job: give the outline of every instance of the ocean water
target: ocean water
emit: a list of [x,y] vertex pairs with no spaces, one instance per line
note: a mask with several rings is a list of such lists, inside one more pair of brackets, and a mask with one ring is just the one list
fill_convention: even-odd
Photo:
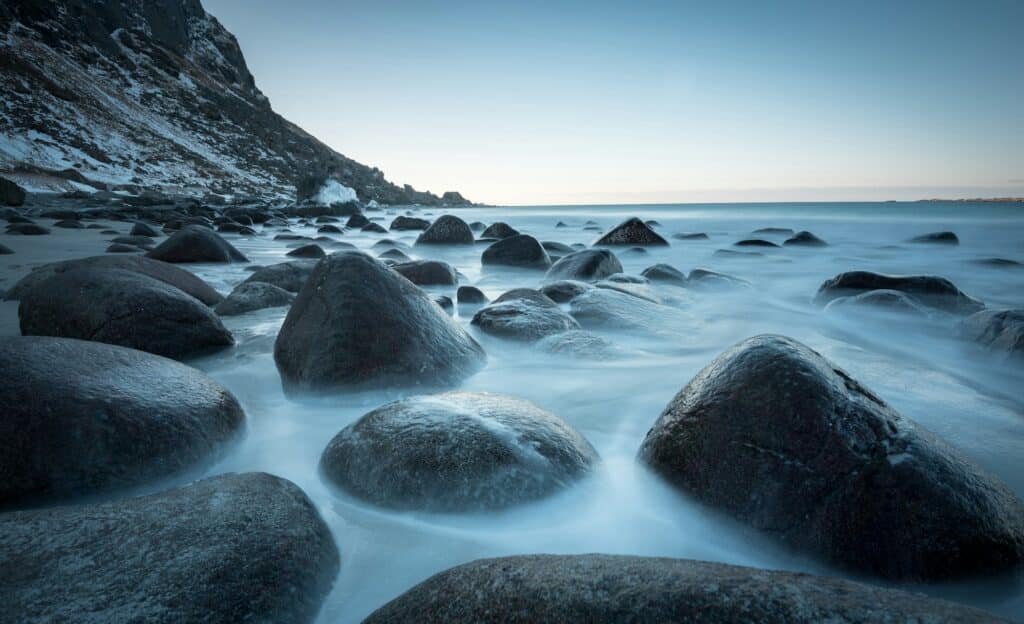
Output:
[[[504,221],[539,240],[591,244],[601,233],[582,229],[588,219],[605,231],[630,216],[656,220],[672,246],[639,253],[616,251],[628,274],[662,261],[687,272],[700,266],[749,280],[750,288],[733,291],[691,291],[668,286],[653,287],[667,302],[599,333],[620,348],[622,356],[597,360],[545,354],[527,345],[491,338],[469,325],[470,315],[455,315],[484,346],[489,358],[486,368],[460,385],[463,390],[502,392],[526,398],[567,420],[588,438],[604,459],[596,475],[554,498],[497,513],[454,515],[392,512],[351,499],[325,485],[316,469],[322,449],[339,430],[386,401],[417,393],[413,390],[340,394],[306,399],[285,398],[272,357],[273,342],[287,310],[278,308],[225,319],[238,341],[237,348],[194,362],[237,395],[248,415],[248,435],[211,472],[262,470],[291,479],[307,492],[332,530],[341,555],[341,571],[321,613],[321,622],[358,622],[371,611],[437,571],[482,557],[532,553],[623,553],[691,558],[853,577],[791,553],[670,488],[634,461],[641,439],[672,397],[706,364],[731,344],[761,333],[780,333],[800,340],[834,361],[904,415],[945,439],[1024,496],[1024,367],[1011,365],[957,338],[951,322],[825,312],[810,301],[821,283],[839,272],[861,269],[896,274],[941,274],[991,307],[1024,307],[1024,270],[976,263],[996,256],[1024,262],[1024,204],[967,203],[832,203],[824,204],[740,204],[473,208],[448,211],[468,221]],[[492,298],[513,287],[538,287],[542,271],[481,269],[480,256],[485,246],[413,249],[416,232],[383,235],[349,232],[336,238],[366,249],[385,236],[407,244],[410,256],[446,260]],[[911,588],[1024,619],[1024,581],[1020,577]],[[830,243],[826,248],[738,249],[759,252],[759,256],[721,257],[713,254],[765,226],[809,230]],[[286,260],[287,243],[268,236],[230,239],[258,265]],[[241,265],[193,267],[223,293],[248,275]],[[909,237],[939,230],[955,230],[962,243],[955,247],[906,243]],[[706,232],[710,240],[674,240],[676,232]],[[405,208],[367,214],[391,220]],[[422,208],[417,214],[432,219],[446,211]],[[316,236],[314,228],[292,227],[292,231]],[[758,235],[781,244],[785,236]],[[454,297],[454,287],[435,291]]]

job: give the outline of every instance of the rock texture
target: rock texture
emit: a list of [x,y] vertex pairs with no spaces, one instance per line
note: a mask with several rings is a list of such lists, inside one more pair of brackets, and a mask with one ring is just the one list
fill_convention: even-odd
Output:
[[545,281],[569,280],[590,281],[596,281],[617,273],[623,272],[623,268],[617,257],[610,250],[585,249],[566,255],[553,264],[545,276]]
[[474,244],[475,239],[471,229],[462,219],[452,215],[444,215],[440,217],[418,236],[415,244],[420,245],[434,244],[439,245]]
[[815,297],[817,304],[823,305],[839,297],[852,296],[871,290],[891,290],[903,292],[925,306],[953,314],[966,315],[976,312],[984,308],[984,304],[959,290],[950,280],[941,277],[924,275],[906,276],[898,276],[879,274],[866,271],[853,271],[840,274],[822,284]]
[[960,327],[961,335],[965,338],[974,341],[995,352],[1000,353],[1009,358],[1024,359],[1024,309],[1011,309],[1009,310],[986,310],[973,314],[962,321]]
[[188,225],[171,236],[147,254],[148,258],[173,263],[185,263],[208,262],[215,263],[248,262],[247,258],[233,246],[211,229],[200,225]]
[[551,259],[542,245],[533,236],[518,234],[512,234],[490,245],[482,254],[481,261],[484,266],[507,266],[542,269],[548,269],[552,264]]
[[1014,568],[1024,561],[1024,507],[1003,484],[960,456],[958,452],[906,419],[832,363],[798,342],[779,336],[765,335],[748,339],[726,351],[696,375],[672,400],[643,441],[639,458],[676,487],[795,548],[846,568],[891,579],[938,580],[993,574]]
[[217,305],[214,310],[219,316],[232,316],[267,308],[274,307],[289,306],[294,299],[295,295],[281,288],[265,282],[253,281],[255,282],[244,282],[235,288],[224,301]]
[[595,242],[595,245],[627,245],[632,246],[639,245],[644,246],[648,245],[667,246],[669,243],[646,223],[638,218],[633,217],[620,224],[605,234]]

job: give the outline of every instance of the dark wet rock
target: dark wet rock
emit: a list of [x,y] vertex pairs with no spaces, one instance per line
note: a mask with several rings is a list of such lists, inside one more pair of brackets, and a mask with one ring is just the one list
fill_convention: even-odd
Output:
[[55,275],[72,270],[89,268],[104,269],[120,269],[145,275],[170,285],[201,301],[207,305],[215,305],[224,298],[204,281],[190,272],[168,263],[137,256],[95,256],[46,264],[35,269],[16,284],[6,293],[6,300],[19,300],[33,287]]
[[613,290],[657,304],[663,303],[663,299],[658,294],[646,281],[639,282],[628,280],[613,280],[610,278],[593,284],[598,288]]
[[730,275],[702,268],[696,268],[691,271],[688,277],[688,287],[694,289],[729,289],[750,287],[750,283],[743,279]]
[[505,292],[495,299],[493,303],[502,303],[521,299],[525,299],[542,306],[549,307],[557,307],[556,303],[544,294],[537,290],[529,288],[515,288]]
[[648,225],[636,217],[632,217],[623,222],[605,234],[595,242],[595,245],[654,245],[665,246],[669,243]]
[[487,225],[479,221],[475,221],[470,224],[470,229],[474,232],[481,232],[486,229]]
[[822,247],[827,246],[828,243],[808,231],[801,231],[784,241],[783,246],[799,246]]
[[232,336],[212,311],[200,301],[175,287],[146,275],[121,269],[92,267],[62,272],[36,284],[22,296],[18,311],[21,333],[25,335],[51,336],[94,341],[123,346],[177,359],[193,356],[235,344]]
[[448,315],[453,315],[454,311],[454,304],[452,300],[449,296],[443,295],[439,295],[434,297],[435,303],[445,311]]
[[647,297],[642,293],[626,292],[626,284],[618,284],[618,288],[608,288],[606,283],[605,287],[594,288],[578,295],[569,302],[569,312],[583,328],[609,328],[650,332],[666,331],[667,323],[678,314],[678,309],[663,305]]
[[777,235],[790,236],[794,235],[794,231],[790,228],[772,227],[767,227],[765,228],[761,228],[753,231],[753,234],[770,235]]
[[378,255],[379,258],[394,261],[397,263],[406,263],[411,262],[414,260],[401,250],[393,248],[386,251]]
[[513,228],[506,223],[502,222],[495,222],[489,226],[481,233],[480,238],[486,238],[503,239],[515,236],[520,234],[517,230]]
[[[5,413],[0,425],[5,450],[0,456],[0,508],[20,507],[124,489],[199,470],[212,462],[244,426],[244,413],[233,395],[198,370],[155,355],[102,343],[58,338],[30,336],[0,338],[0,401]],[[12,546],[11,534],[1,530],[0,548]],[[12,576],[0,573],[0,580]]]
[[307,496],[294,483],[263,473],[225,474],[165,492],[113,502],[0,514],[0,558],[17,566],[0,575],[0,590],[5,598],[5,609],[22,621],[45,622],[313,622],[338,570],[339,556],[330,531]]
[[817,304],[823,305],[839,297],[852,296],[871,290],[894,290],[906,293],[925,306],[953,314],[968,315],[984,308],[984,304],[960,291],[953,283],[943,277],[922,275],[912,276],[896,276],[880,274],[864,271],[854,271],[840,274],[822,284],[815,297]]
[[595,288],[591,285],[583,282],[572,280],[560,280],[543,285],[539,291],[556,303],[567,303],[575,297],[582,293]]
[[496,301],[480,309],[474,316],[471,323],[485,333],[503,338],[524,341],[535,341],[547,336],[574,329],[580,329],[578,322],[541,294],[546,301],[523,297],[502,301]]
[[935,580],[994,574],[1017,567],[1024,559],[1024,507],[1007,488],[930,433],[907,420],[840,369],[804,345],[782,336],[762,335],[735,345],[706,366],[669,404],[644,440],[638,457],[666,480],[703,502],[777,538],[794,549],[816,555],[830,563],[860,572],[894,579]]
[[625,253],[633,255],[645,255],[649,253],[647,249],[642,247],[634,247],[627,249]]
[[951,245],[959,245],[959,240],[956,234],[950,231],[943,231],[941,232],[935,232],[922,235],[911,238],[908,242],[915,243]]
[[143,250],[138,247],[131,245],[119,243],[113,243],[106,248],[105,253],[135,253]]
[[365,232],[369,232],[383,234],[389,231],[379,224],[374,222],[370,222],[361,228],[361,231]]
[[202,226],[194,225],[184,227],[147,254],[149,258],[175,263],[210,262],[212,263],[248,262],[247,258],[214,231]]
[[0,177],[0,205],[7,206],[22,206],[26,198],[26,191],[14,182],[4,177]]
[[152,246],[155,243],[151,237],[138,235],[133,235],[129,236],[119,236],[111,239],[111,243],[116,243],[138,247]]
[[12,223],[6,227],[7,234],[31,236],[44,235],[51,234],[49,229],[34,223]]
[[383,507],[434,512],[458,512],[501,509],[550,496],[587,476],[599,460],[596,452],[583,436],[558,417],[520,398],[488,393],[451,392],[437,395],[413,397],[378,407],[341,431],[328,445],[321,458],[321,468],[329,481],[353,496]]
[[145,223],[136,221],[133,225],[129,233],[132,236],[140,236],[155,237],[161,235],[156,229]]
[[408,249],[410,247],[403,242],[392,239],[381,239],[372,246],[373,249],[385,249],[383,250],[394,248]]
[[15,253],[9,248],[2,244],[0,244],[0,255],[7,255]]
[[924,622],[932,624],[995,624],[1006,620],[966,606],[901,591],[808,574],[768,570],[692,560],[619,555],[589,554],[581,555],[523,555],[473,561],[436,574],[381,607],[364,620],[364,624],[531,624],[537,622],[586,622],[592,624],[683,622],[697,624],[793,624],[846,623],[873,624]]
[[435,285],[457,285],[458,277],[454,268],[449,263],[433,260],[416,260],[394,265],[393,269],[413,283],[420,286]]
[[256,281],[252,282],[247,281],[238,285],[214,310],[219,316],[232,316],[266,308],[286,306],[290,305],[294,299],[295,295],[277,286],[268,283]]
[[734,246],[745,247],[779,247],[779,245],[773,242],[761,239],[745,239],[734,243]]
[[75,219],[65,219],[54,222],[53,227],[65,229],[85,229],[85,225],[79,220]]
[[389,229],[393,231],[419,231],[428,229],[430,225],[429,221],[425,219],[400,215],[391,222]]
[[314,243],[301,246],[291,250],[286,255],[290,257],[317,259],[324,257],[326,254],[322,247]]
[[764,256],[764,254],[760,252],[746,252],[727,249],[718,249],[712,255],[716,257],[742,259],[751,259]]
[[1024,267],[1024,263],[1019,262],[1011,259],[994,257],[990,258],[984,258],[971,261],[976,264],[983,265],[995,268],[1005,268],[1014,269]]
[[457,291],[456,298],[459,305],[462,306],[482,305],[489,302],[488,298],[479,288],[472,286],[460,286]]
[[552,241],[542,241],[541,245],[552,259],[554,261],[575,251],[572,247],[563,243]]
[[971,315],[964,319],[960,325],[960,333],[962,337],[976,342],[992,351],[999,352],[1009,357],[1018,358],[1024,358],[1024,309],[1011,309],[1007,310],[984,310]]
[[445,215],[440,217],[428,228],[420,234],[416,241],[416,245],[429,244],[449,245],[460,244],[475,244],[475,238],[471,229],[462,219],[452,215]]
[[557,228],[564,228],[569,227],[567,224],[561,221],[558,221],[555,226]]
[[622,272],[623,268],[615,254],[608,250],[602,249],[585,249],[567,255],[554,263],[545,275],[545,281],[569,280],[588,281],[596,281],[613,274]]
[[35,222],[30,219],[8,208],[4,218],[8,221],[9,224],[31,224]]
[[315,219],[315,223],[318,224],[339,223],[340,219],[336,217],[330,216],[320,216]]
[[709,238],[706,233],[691,233],[685,232],[683,233],[677,233],[671,236],[672,238],[682,240],[708,240]]
[[329,224],[325,224],[327,225],[320,226],[317,230],[318,233],[327,234],[325,233],[343,234],[343,229],[335,225]]
[[301,235],[290,233],[282,233],[274,236],[273,240],[278,241],[307,241],[312,240],[310,236]]
[[825,309],[829,311],[856,309],[871,309],[877,311],[908,315],[918,317],[926,317],[930,316],[929,310],[920,304],[907,294],[899,291],[885,289],[869,291],[853,296],[837,298],[828,303]]
[[588,225],[581,228],[585,231],[589,231],[600,232],[603,230],[600,226],[596,225]]
[[250,236],[256,233],[251,227],[236,223],[224,223],[217,226],[217,232],[224,233],[235,233],[241,235]]
[[685,274],[670,265],[661,263],[645,268],[640,274],[652,282],[667,283],[682,286],[687,285],[687,278]]
[[310,260],[299,260],[275,264],[260,268],[252,273],[245,281],[246,283],[257,282],[262,282],[274,285],[289,292],[295,293],[299,292],[312,272],[316,265],[316,261]]
[[529,268],[546,269],[550,267],[552,263],[548,253],[536,239],[528,235],[516,234],[504,238],[494,243],[484,250],[481,260],[484,266],[511,266]]
[[357,213],[350,216],[345,225],[348,228],[362,228],[370,224],[370,220],[366,216],[361,213]]
[[276,340],[274,356],[286,391],[290,393],[341,388],[454,384],[476,372],[484,364],[486,357],[481,347],[422,290],[380,262],[360,252],[339,252],[320,261],[293,304]]
[[617,351],[612,343],[601,336],[585,330],[571,330],[545,337],[537,342],[537,348],[548,353],[566,355],[582,358],[606,358],[615,356]]

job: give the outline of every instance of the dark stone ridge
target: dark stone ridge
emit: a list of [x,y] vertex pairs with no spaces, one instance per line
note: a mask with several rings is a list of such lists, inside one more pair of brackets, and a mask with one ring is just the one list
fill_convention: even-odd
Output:
[[1024,309],[1011,309],[1007,310],[984,310],[971,315],[966,318],[961,322],[960,331],[962,337],[976,342],[993,351],[999,352],[1008,357],[1019,358],[1024,358]]
[[556,303],[567,303],[577,296],[595,287],[584,282],[572,280],[560,280],[553,282],[547,283],[540,288],[540,292]]
[[823,305],[836,298],[855,295],[872,290],[894,290],[904,292],[923,305],[949,313],[963,315],[974,313],[984,308],[984,304],[960,291],[954,284],[945,278],[934,276],[895,276],[879,274],[866,271],[854,271],[842,273],[822,284],[815,297],[817,304]]
[[552,265],[545,275],[545,281],[568,280],[591,281],[597,281],[615,273],[623,272],[623,268],[615,254],[608,250],[600,249],[585,249],[564,256]]
[[361,228],[361,231],[366,232],[370,232],[374,233],[383,234],[389,231],[379,224],[374,222],[370,222]]
[[481,263],[486,266],[512,266],[528,268],[547,269],[552,265],[551,259],[542,245],[532,236],[519,234],[515,234],[504,238],[492,244],[482,253]]
[[0,514],[0,558],[8,564],[0,575],[0,591],[5,597],[5,609],[23,621],[185,622],[313,622],[338,570],[339,556],[329,530],[306,495],[292,482],[263,473],[225,474],[165,492],[114,502]]
[[26,198],[26,192],[20,186],[4,177],[0,177],[0,205],[9,206],[19,206],[23,205]]
[[992,258],[984,258],[971,261],[976,264],[988,266],[995,268],[1021,268],[1024,264],[1015,260],[1003,258],[994,257]]
[[445,215],[440,217],[428,228],[420,234],[416,241],[416,245],[427,244],[451,245],[458,244],[474,244],[475,240],[472,230],[462,219],[452,215]]
[[66,271],[40,282],[23,295],[18,310],[21,334],[25,335],[52,336],[102,342],[136,349],[176,359],[193,356],[235,344],[233,337],[209,307],[175,287],[146,275],[121,269],[92,267]]
[[[148,353],[100,343],[49,337],[0,337],[0,404],[5,412],[0,427],[5,450],[0,456],[0,508],[56,501],[133,487],[203,468],[217,458],[224,446],[238,435],[246,418],[237,401],[228,391],[196,369]],[[1,530],[0,548],[12,546],[11,534]],[[6,567],[0,578],[13,574],[15,567]],[[10,566],[12,559],[0,556]]]
[[594,244],[599,245],[651,245],[668,246],[668,242],[647,224],[636,217],[632,217],[621,223],[598,239]]
[[437,395],[419,396],[390,403],[371,411],[341,431],[327,446],[321,458],[321,468],[329,480],[353,496],[383,507],[438,512],[457,512],[500,509],[550,496],[587,476],[600,458],[586,439],[563,420],[525,400],[500,394],[452,392]]
[[489,226],[481,233],[480,237],[485,238],[504,239],[521,234],[517,230],[513,228],[506,223],[502,222],[495,222]]
[[397,264],[391,268],[416,285],[457,285],[458,277],[454,267],[445,262],[433,260],[418,260]]
[[789,228],[773,227],[767,227],[765,228],[761,228],[754,231],[753,234],[772,235],[779,235],[792,236],[795,231]]
[[219,316],[229,316],[238,315],[257,310],[274,307],[289,306],[294,299],[295,295],[279,287],[268,283],[256,281],[252,282],[247,281],[238,285],[214,310]]
[[1024,507],[1007,488],[930,433],[907,420],[833,364],[799,342],[781,336],[765,335],[748,339],[727,350],[696,375],[670,403],[649,432],[640,449],[639,458],[668,481],[698,499],[772,535],[793,548],[822,557],[827,562],[864,573],[895,579],[932,581],[995,574],[1016,567],[1024,558]]
[[706,233],[677,233],[672,236],[672,238],[682,240],[708,240],[709,238]]
[[146,255],[150,258],[175,263],[210,262],[216,263],[239,262],[248,262],[247,258],[214,231],[200,225],[189,225],[178,231]]
[[34,223],[11,223],[6,228],[6,233],[10,235],[18,235],[31,236],[46,235],[50,234],[50,230]]
[[7,292],[5,298],[9,300],[19,300],[33,287],[55,275],[72,270],[88,268],[103,269],[119,269],[133,272],[148,276],[175,287],[208,305],[214,305],[222,301],[223,297],[204,281],[190,272],[168,263],[144,257],[106,256],[94,256],[46,264],[36,268],[17,283]]
[[105,253],[134,253],[142,251],[139,247],[131,245],[119,243],[113,243],[106,248]]
[[784,241],[783,246],[802,246],[823,247],[829,245],[824,241],[810,232],[805,230],[806,231],[801,231]]
[[746,247],[779,247],[779,245],[773,242],[761,239],[745,239],[734,243],[735,246]]
[[245,281],[246,283],[255,282],[262,282],[274,285],[287,291],[295,293],[299,292],[318,263],[312,260],[298,260],[261,267],[250,275]]
[[314,243],[304,245],[287,252],[286,256],[293,257],[315,259],[324,258],[326,254],[322,247]]
[[404,216],[397,216],[391,223],[389,229],[393,231],[424,230],[429,229],[430,223],[428,220],[419,218]]
[[[496,301],[480,309],[472,319],[471,324],[478,327],[486,333],[503,338],[526,341],[535,341],[553,334],[580,328],[579,323],[550,300],[538,293],[538,298],[519,297],[502,301]],[[539,301],[540,296],[546,301]]]
[[460,286],[457,291],[456,298],[459,305],[481,305],[489,302],[488,298],[479,288],[472,286]]
[[320,261],[293,304],[277,337],[274,355],[286,391],[291,393],[339,388],[454,384],[473,374],[485,364],[486,356],[481,347],[422,290],[380,262],[363,253],[346,251],[334,254]]
[[66,219],[57,221],[52,225],[55,227],[65,229],[85,229],[85,226],[79,220],[75,219]]
[[915,243],[954,245],[959,245],[959,240],[956,234],[950,231],[943,231],[941,232],[935,232],[922,235],[911,238],[908,242]]
[[671,265],[661,263],[645,268],[641,273],[642,276],[653,282],[660,282],[683,286],[687,285],[687,278],[685,274]]
[[526,555],[478,560],[443,571],[422,582],[372,613],[363,624],[532,624],[536,622],[584,622],[595,624],[683,622],[698,624],[818,624],[822,622],[876,624],[899,622],[927,622],[931,624],[994,624],[1006,621],[970,607],[900,591],[807,574],[767,570],[691,560],[617,555],[589,554],[585,555]]

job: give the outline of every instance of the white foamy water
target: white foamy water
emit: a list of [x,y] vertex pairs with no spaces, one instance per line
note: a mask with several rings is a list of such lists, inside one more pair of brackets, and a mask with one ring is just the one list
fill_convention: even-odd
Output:
[[[927,204],[870,204],[566,207],[451,210],[468,222],[501,220],[543,241],[591,244],[601,233],[581,229],[589,218],[606,230],[630,216],[657,220],[672,246],[638,254],[616,251],[628,274],[662,261],[687,272],[699,266],[745,278],[752,288],[731,292],[702,292],[655,285],[668,307],[649,309],[631,329],[597,331],[625,351],[622,358],[591,360],[541,353],[531,347],[488,337],[469,325],[470,316],[455,316],[482,344],[490,357],[486,368],[460,385],[463,390],[501,392],[523,397],[564,418],[587,437],[604,459],[598,474],[553,499],[496,513],[445,516],[382,511],[327,488],[316,469],[323,448],[338,431],[381,403],[415,391],[344,394],[301,400],[285,398],[272,357],[273,340],[286,312],[281,308],[225,319],[238,341],[238,347],[195,363],[237,395],[248,415],[248,436],[211,472],[262,470],[291,479],[308,493],[333,531],[341,556],[341,571],[320,615],[321,622],[358,622],[371,611],[437,571],[481,557],[529,553],[620,553],[682,557],[850,576],[789,553],[676,492],[634,461],[641,439],[669,401],[697,371],[730,345],[757,333],[781,333],[804,342],[839,365],[906,416],[934,432],[1007,483],[1019,497],[1024,497],[1024,367],[1007,365],[955,338],[951,324],[825,313],[810,302],[820,283],[840,272],[858,269],[901,274],[929,273],[944,276],[991,307],[1024,307],[1024,271],[975,264],[979,258],[1001,257],[1024,262],[1024,209],[1021,205]],[[448,260],[492,299],[512,287],[538,287],[544,273],[524,270],[482,270],[479,257],[485,247],[412,249],[416,232],[375,235],[352,232],[336,237],[365,249],[385,236],[408,243],[412,257]],[[1018,580],[931,586],[924,591],[1019,618],[1024,616],[1024,590]],[[807,229],[830,243],[826,248],[752,249],[764,255],[728,259],[711,255],[763,227]],[[288,243],[266,237],[229,239],[258,264],[287,260]],[[241,265],[194,267],[223,293],[248,275]],[[905,244],[914,235],[949,229],[960,235],[959,247]],[[707,232],[710,241],[683,241],[669,238],[676,232]],[[367,213],[390,220],[403,210]],[[418,216],[437,217],[443,210],[423,209]],[[292,227],[295,232],[316,236],[315,228]],[[757,235],[781,243],[785,236]],[[454,288],[437,290],[455,298]]]

